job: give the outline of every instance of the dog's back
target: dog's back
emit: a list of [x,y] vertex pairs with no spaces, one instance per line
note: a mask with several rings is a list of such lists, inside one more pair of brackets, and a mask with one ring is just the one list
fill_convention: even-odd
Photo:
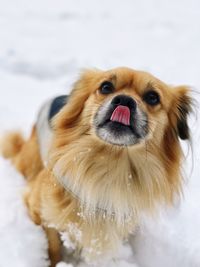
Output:
[[6,158],[11,159],[13,163],[19,172],[28,179],[35,177],[42,169],[46,162],[48,150],[52,136],[52,127],[51,123],[52,119],[62,108],[66,104],[68,96],[62,95],[48,101],[42,106],[38,115],[36,123],[33,127],[32,132],[29,139],[26,141],[20,132],[9,132],[2,138],[0,148],[1,146],[1,153],[5,159]]

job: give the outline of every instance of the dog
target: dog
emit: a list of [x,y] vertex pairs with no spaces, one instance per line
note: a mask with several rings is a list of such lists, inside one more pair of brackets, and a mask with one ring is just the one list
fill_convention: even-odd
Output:
[[190,133],[188,123],[188,116],[192,109],[192,99],[190,95],[190,89],[186,86],[171,86],[166,84],[148,73],[123,67],[107,71],[93,70],[85,70],[75,84],[69,96],[63,95],[46,102],[40,111],[29,140],[25,141],[21,135],[17,133],[8,134],[4,140],[2,150],[4,157],[11,159],[17,170],[27,178],[27,186],[24,197],[30,216],[35,223],[43,226],[47,234],[49,245],[49,256],[53,267],[61,259],[60,241],[60,234],[65,235],[74,245],[75,251],[88,262],[93,262],[116,253],[118,247],[136,228],[143,213],[153,214],[161,204],[168,205],[173,205],[175,199],[181,195],[183,179],[181,173],[181,165],[183,157],[180,140],[190,140]]

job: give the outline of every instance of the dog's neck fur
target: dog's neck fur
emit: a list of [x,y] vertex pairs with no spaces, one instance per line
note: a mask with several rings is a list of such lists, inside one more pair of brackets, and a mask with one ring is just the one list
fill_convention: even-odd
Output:
[[[171,189],[166,181],[168,179],[166,171],[162,163],[155,154],[148,152],[142,145],[135,148],[118,148],[101,144],[95,140],[84,138],[84,140],[81,139],[58,150],[59,156],[53,167],[53,171],[59,182],[72,194],[80,200],[85,216],[91,218],[96,218],[96,215],[113,219],[120,225],[137,218],[142,209],[153,210],[158,199],[166,201],[170,201],[171,195]],[[58,152],[54,152],[54,157]]]

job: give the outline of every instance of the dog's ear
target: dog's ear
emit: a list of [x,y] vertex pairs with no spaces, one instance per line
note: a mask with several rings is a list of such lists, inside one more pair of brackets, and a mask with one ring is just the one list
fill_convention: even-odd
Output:
[[55,117],[53,124],[55,128],[66,128],[72,125],[76,122],[80,115],[91,92],[91,85],[97,72],[98,71],[92,70],[87,70],[83,71],[80,77],[77,82],[76,81],[71,92],[67,103],[65,106]]
[[188,87],[184,86],[179,86],[174,88],[174,96],[172,108],[171,113],[171,121],[176,134],[180,139],[185,140],[190,138],[190,132],[188,124],[188,116],[189,114],[192,110],[192,99],[190,96],[190,90]]

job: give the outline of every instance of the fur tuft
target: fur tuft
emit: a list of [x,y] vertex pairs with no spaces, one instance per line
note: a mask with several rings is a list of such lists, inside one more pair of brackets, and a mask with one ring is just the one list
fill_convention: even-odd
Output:
[[8,133],[4,136],[1,138],[0,143],[0,151],[3,157],[6,158],[13,158],[21,151],[23,144],[24,146],[25,141],[21,133],[17,132],[11,132],[9,133]]

